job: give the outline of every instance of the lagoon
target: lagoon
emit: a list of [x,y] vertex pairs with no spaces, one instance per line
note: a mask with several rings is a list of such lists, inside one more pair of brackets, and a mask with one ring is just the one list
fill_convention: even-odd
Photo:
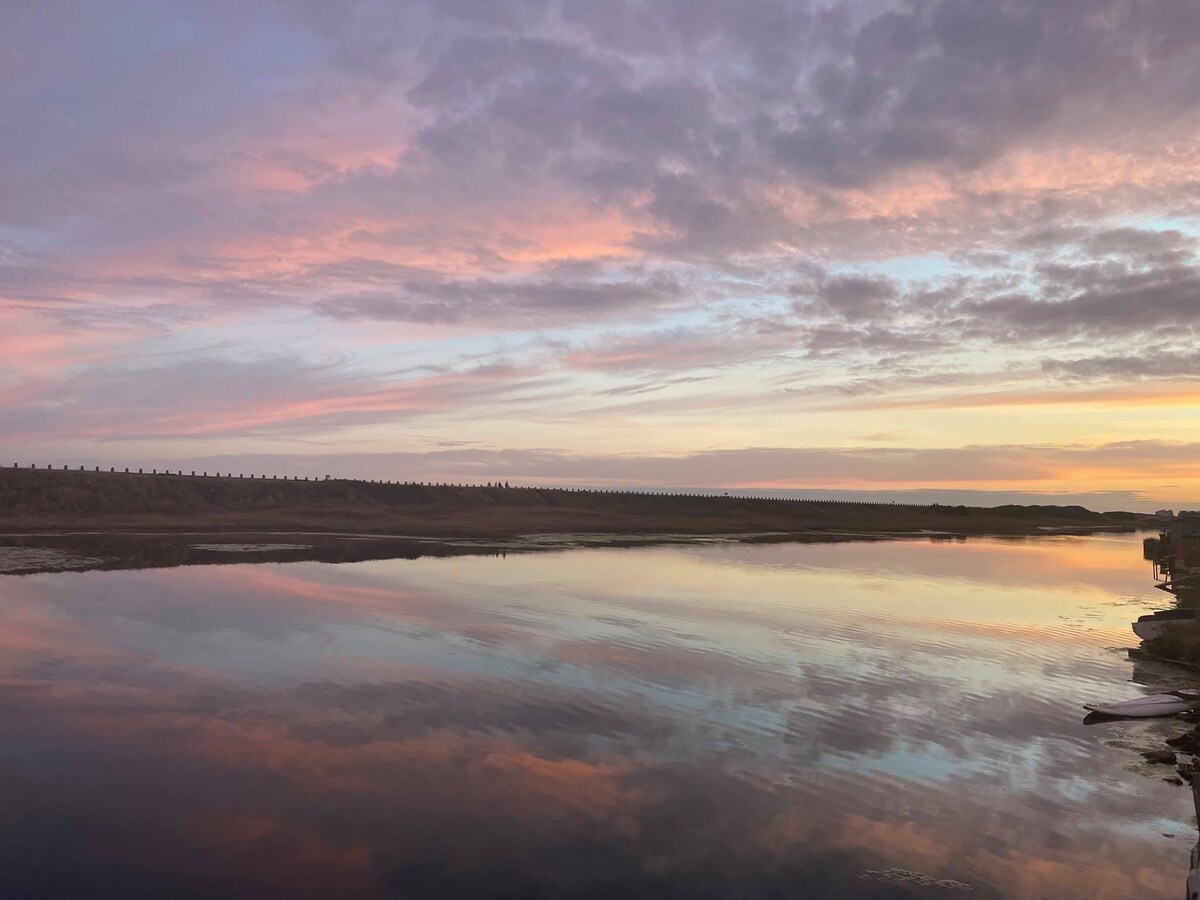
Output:
[[953,541],[681,545],[354,562],[246,563],[0,576],[0,897],[56,897],[739,898],[780,897],[1173,898],[1181,892],[1196,831],[1190,793],[1161,781],[1173,771],[1144,764],[1138,753],[1183,728],[1171,720],[1084,726],[1081,702],[1125,699],[1181,682],[1178,671],[1129,661],[1130,620],[1159,606],[1136,534]]

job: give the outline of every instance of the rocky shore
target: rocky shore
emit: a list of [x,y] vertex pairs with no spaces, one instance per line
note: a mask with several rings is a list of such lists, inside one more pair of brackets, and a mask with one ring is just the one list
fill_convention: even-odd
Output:
[[1164,777],[1164,781],[1175,785],[1191,784],[1200,778],[1200,711],[1185,712],[1179,716],[1192,725],[1191,729],[1180,735],[1165,740],[1166,749],[1144,751],[1141,755],[1148,763],[1157,765],[1174,766],[1177,774]]

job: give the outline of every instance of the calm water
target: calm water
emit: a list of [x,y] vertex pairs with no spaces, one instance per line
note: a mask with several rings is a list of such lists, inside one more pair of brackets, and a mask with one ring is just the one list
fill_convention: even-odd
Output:
[[1080,702],[1150,693],[1170,672],[1135,669],[1122,651],[1135,613],[1159,606],[1135,536],[940,543],[677,547],[344,564],[249,564],[0,577],[0,897],[800,898],[837,897],[1174,898],[1181,894],[1195,831],[1189,793],[1160,781],[1171,770],[1144,766],[1136,752],[1183,728],[1175,722],[1082,726]]

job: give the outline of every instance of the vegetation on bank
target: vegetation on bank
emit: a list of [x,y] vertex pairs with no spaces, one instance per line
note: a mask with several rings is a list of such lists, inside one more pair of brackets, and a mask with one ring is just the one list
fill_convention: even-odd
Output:
[[1133,513],[1098,513],[1076,506],[1004,506],[992,508],[874,504],[619,491],[385,483],[334,479],[318,481],[6,468],[0,470],[0,528],[5,531],[71,529],[233,530],[238,529],[349,530],[396,534],[495,537],[547,532],[712,534],[762,532],[944,532],[948,534],[1028,534],[1044,528],[1132,527],[1137,520]]

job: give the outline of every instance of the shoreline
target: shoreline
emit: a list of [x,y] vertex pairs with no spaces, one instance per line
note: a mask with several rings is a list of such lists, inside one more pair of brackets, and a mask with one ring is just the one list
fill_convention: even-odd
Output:
[[[447,555],[522,553],[590,547],[628,547],[692,543],[822,543],[900,540],[959,540],[987,536],[1016,539],[1135,531],[1150,524],[1133,513],[1098,513],[1079,507],[1034,506],[958,507],[730,497],[724,494],[663,494],[557,488],[440,485],[336,480],[309,481],[159,473],[141,474],[0,468],[0,572],[25,573],[83,566],[105,568],[259,561],[285,562],[309,559],[332,562]],[[50,559],[57,552],[66,562],[60,566]]]

